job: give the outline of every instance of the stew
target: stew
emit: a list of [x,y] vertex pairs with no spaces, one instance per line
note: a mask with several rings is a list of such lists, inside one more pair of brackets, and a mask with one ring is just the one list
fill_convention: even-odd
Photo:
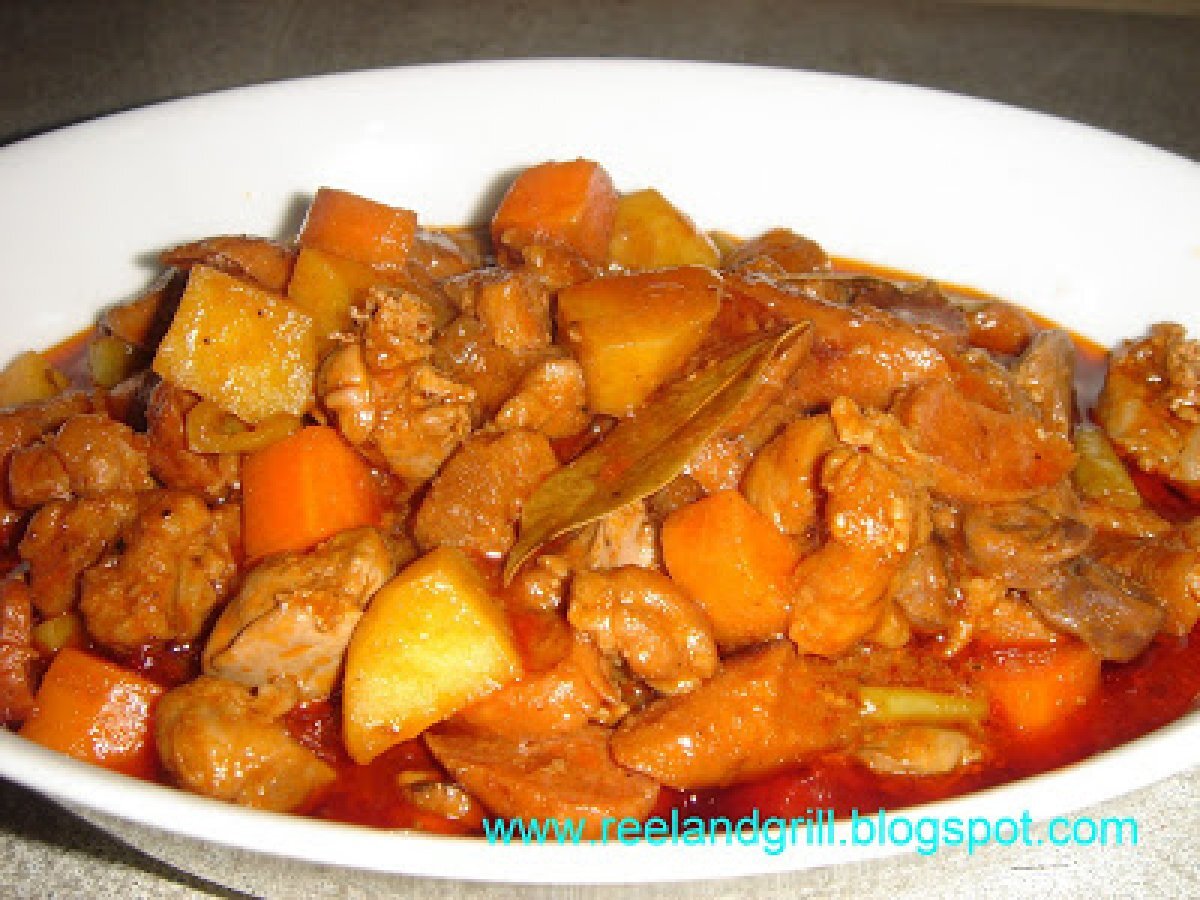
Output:
[[381,827],[478,834],[484,817],[645,817],[674,808],[707,817],[907,806],[1042,772],[1134,738],[1186,713],[1200,691],[1200,648],[1190,638],[1200,612],[1200,345],[1175,324],[1158,324],[1109,353],[1001,300],[830,257],[816,242],[781,228],[747,241],[701,231],[657,190],[620,193],[596,162],[538,164],[517,175],[484,234],[422,227],[414,212],[324,187],[295,242],[222,235],[166,251],[162,278],[136,300],[107,309],[88,333],[52,351],[22,353],[0,376],[0,531],[9,563],[0,590],[0,717],[30,739],[98,765],[239,804]]

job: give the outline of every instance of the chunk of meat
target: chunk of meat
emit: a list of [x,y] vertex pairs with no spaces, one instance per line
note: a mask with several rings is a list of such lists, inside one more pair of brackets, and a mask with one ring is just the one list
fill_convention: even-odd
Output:
[[1027,502],[970,505],[963,514],[962,531],[969,559],[979,572],[1000,577],[1011,587],[1021,589],[1044,587],[1055,578],[1055,569],[1084,552],[1092,537],[1091,529],[1075,518],[1055,516],[1036,505]]
[[249,686],[288,683],[303,701],[327,697],[334,687],[351,633],[371,597],[396,571],[390,549],[382,534],[374,528],[362,528],[340,533],[307,553],[289,553],[269,558],[247,574],[238,593],[222,612],[210,634],[203,655],[204,672]]
[[943,775],[983,759],[983,748],[969,735],[956,729],[919,725],[908,725],[877,729],[865,735],[854,755],[874,772],[895,775],[915,775],[920,776]]
[[743,484],[743,493],[752,505],[771,520],[781,532],[810,541],[816,537],[820,499],[819,464],[837,442],[829,415],[818,415],[799,419],[787,425],[783,431],[760,451],[747,471]]
[[474,390],[444,376],[438,369],[424,361],[393,369],[372,370],[367,365],[361,343],[354,342],[335,349],[324,360],[318,374],[318,397],[343,436],[367,455],[376,458],[403,479],[418,484],[430,478],[470,431]]
[[756,238],[741,244],[730,253],[724,262],[724,267],[730,270],[773,276],[827,271],[830,267],[830,260],[827,253],[815,242],[782,227],[768,231]]
[[902,610],[907,621],[917,630],[928,633],[938,632],[949,628],[954,620],[954,596],[947,568],[944,550],[937,542],[932,541],[917,548],[908,555],[889,583],[887,590],[887,598]]
[[491,268],[450,279],[445,286],[463,312],[475,316],[483,326],[485,333],[496,346],[518,354],[544,349],[551,344],[550,295],[543,283],[530,273],[500,268]]
[[442,369],[430,362],[437,312],[426,298],[408,290],[371,288],[364,311],[357,315],[355,332],[324,358],[317,376],[317,398],[345,438],[369,456],[389,467],[394,473],[414,486],[430,478],[470,431],[475,390],[447,376]]
[[[608,724],[621,718],[627,711],[612,665],[586,637],[564,633],[560,641],[566,648],[543,647],[540,653],[524,655],[526,670],[521,677],[491,693],[460,712],[453,721],[457,724],[482,733],[512,737],[529,737],[576,731],[592,723]],[[563,632],[570,632],[563,623]]]
[[908,429],[912,448],[924,458],[932,489],[958,500],[985,502],[1027,499],[1059,483],[1074,468],[1075,454],[1069,441],[1047,430],[1038,420],[1021,413],[1002,413],[965,398],[948,382],[939,381],[926,383],[901,397],[893,408],[898,421]]
[[1143,471],[1158,475],[1174,483],[1196,497],[1200,497],[1200,341],[1186,339],[1186,329],[1176,324],[1153,325],[1148,337],[1124,345],[1111,353],[1106,379],[1095,409],[1096,419],[1121,453],[1132,460]]
[[523,429],[538,431],[551,439],[567,437],[581,432],[588,425],[589,417],[585,411],[586,391],[583,370],[578,362],[569,357],[547,360],[530,369],[523,378],[515,394],[503,403],[492,424],[500,431]]
[[1024,352],[1037,330],[1037,326],[1028,313],[1013,304],[997,301],[987,301],[971,307],[967,314],[968,330],[968,341],[972,346],[996,353],[1014,356]]
[[776,641],[727,659],[718,674],[691,693],[661,699],[624,719],[612,738],[612,752],[618,763],[678,789],[690,790],[725,786],[799,762],[844,743],[845,734],[857,719],[857,705],[809,662],[798,657],[788,641]]
[[32,664],[39,656],[31,645],[33,612],[30,592],[22,578],[10,576],[0,583],[0,723],[8,724],[22,722],[32,711],[34,703]]
[[811,321],[815,333],[812,348],[799,365],[788,387],[789,401],[798,411],[827,405],[839,396],[850,397],[863,406],[886,408],[899,390],[937,379],[945,379],[951,372],[944,353],[929,337],[896,316],[867,304],[852,307],[831,302],[812,291],[805,292],[804,282],[777,285],[767,281],[730,277],[725,282],[732,292],[758,304],[789,322]]
[[136,495],[125,492],[115,492],[99,498],[49,502],[34,513],[18,546],[19,555],[29,566],[29,582],[35,607],[42,616],[47,618],[59,615],[73,608],[78,600],[82,573],[112,549],[122,530],[137,516],[138,504]]
[[186,416],[200,401],[199,397],[163,380],[153,389],[146,412],[148,447],[147,454],[151,473],[165,486],[173,489],[201,493],[210,501],[225,500],[237,486],[239,478],[239,460],[235,454],[205,454],[194,452],[189,447],[186,429]]
[[228,505],[211,512],[197,495],[165,490],[139,494],[137,517],[124,525],[110,553],[83,573],[80,606],[89,633],[102,646],[125,652],[147,643],[191,641],[198,637],[211,612],[229,595],[238,572],[233,549],[239,544],[240,509]]
[[11,458],[9,472],[9,493],[17,507],[32,508],[56,499],[65,500],[74,497],[94,498],[114,491],[134,491],[147,490],[155,486],[150,476],[144,436],[136,434],[129,427],[102,414],[86,413],[69,417],[53,435],[14,452]]
[[629,566],[606,572],[580,571],[572,583],[568,620],[573,627],[590,635],[602,651],[620,654],[632,672],[663,694],[681,694],[694,689],[715,673],[719,660],[711,625],[701,608],[664,575],[652,570]]
[[1152,538],[1125,538],[1113,535],[1098,541],[1093,555],[1097,560],[1140,583],[1166,611],[1161,631],[1181,637],[1188,634],[1200,618],[1200,549],[1190,545],[1182,532],[1176,532]]
[[204,676],[168,692],[158,702],[155,719],[156,745],[164,768],[178,785],[200,794],[254,808],[285,812],[294,810],[314,793],[334,781],[335,771],[310,750],[291,737],[281,718],[291,700],[269,692],[257,693],[246,686],[210,676]]
[[1038,412],[1044,426],[1053,433],[1065,439],[1069,439],[1074,412],[1074,349],[1070,337],[1065,331],[1054,329],[1039,332],[1013,368],[1013,374],[1017,382],[1029,396]]
[[1123,662],[1131,661],[1144,651],[1158,632],[1164,618],[1164,610],[1140,584],[1109,567],[1085,557],[1077,561],[1056,585],[1030,592],[1030,604],[1048,621],[1056,627],[1079,638],[1102,659]]
[[557,460],[547,439],[537,432],[513,431],[498,435],[478,434],[467,441],[447,463],[434,481],[415,518],[413,534],[422,547],[457,546],[488,554],[502,554],[510,548],[515,538],[515,525],[524,502],[547,476],[557,468]]
[[644,819],[653,809],[660,787],[653,779],[621,767],[613,761],[609,747],[609,730],[595,725],[570,733],[531,739],[509,737],[426,733],[425,742],[436,759],[473,795],[495,815],[508,818],[585,820],[584,836],[599,836],[604,819]]
[[436,320],[436,311],[428,300],[414,292],[399,288],[375,286],[368,289],[365,308],[361,314],[363,351],[366,363],[373,370],[389,370],[427,359],[432,355],[431,341],[433,337]]
[[571,546],[584,555],[582,562],[586,568],[602,570],[630,566],[649,568],[655,566],[659,556],[655,531],[647,516],[645,502],[637,500],[618,508],[580,531]]
[[162,253],[161,260],[163,265],[189,271],[194,265],[204,265],[252,282],[270,291],[283,292],[290,277],[295,255],[294,251],[281,243],[263,238],[246,236],[217,236],[181,245]]
[[845,652],[875,627],[883,613],[885,594],[906,553],[923,540],[929,529],[928,497],[913,484],[874,456],[839,447],[829,454],[822,468],[822,485],[827,493],[824,515],[830,539],[814,553],[801,560],[793,576],[793,612],[788,634],[803,652],[833,656]]
[[976,576],[959,579],[957,586],[962,598],[958,620],[950,633],[948,652],[955,653],[962,649],[973,639],[979,644],[995,646],[1025,646],[1052,645],[1062,640],[1062,632],[1051,625],[1033,607],[1025,595],[1008,590],[1001,578]]

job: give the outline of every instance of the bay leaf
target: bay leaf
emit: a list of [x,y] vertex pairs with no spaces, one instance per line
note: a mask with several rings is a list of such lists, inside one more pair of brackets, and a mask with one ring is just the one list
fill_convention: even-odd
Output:
[[656,492],[678,475],[704,443],[710,439],[763,381],[763,375],[774,361],[796,347],[811,329],[806,321],[730,353],[695,374],[666,386],[630,418],[619,423],[602,441],[545,480],[523,507],[519,536],[506,561],[503,576],[507,585],[522,565],[543,545],[601,518],[620,507]]

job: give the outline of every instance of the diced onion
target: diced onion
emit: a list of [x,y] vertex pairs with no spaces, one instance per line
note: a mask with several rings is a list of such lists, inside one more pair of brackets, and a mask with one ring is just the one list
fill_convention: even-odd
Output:
[[109,334],[95,339],[88,347],[88,368],[93,383],[102,388],[111,388],[125,380],[146,364],[146,355],[120,338]]
[[1073,475],[1074,483],[1081,494],[1086,498],[1124,509],[1135,509],[1142,506],[1143,501],[1129,474],[1104,432],[1094,425],[1082,424],[1075,430],[1075,447],[1079,456]]
[[253,427],[208,401],[202,401],[186,415],[186,431],[189,448],[196,453],[244,454],[262,449],[298,431],[302,424],[300,417],[281,413],[269,417]]
[[17,355],[0,373],[0,409],[49,399],[62,392],[69,385],[66,377],[51,365],[43,354],[31,350]]

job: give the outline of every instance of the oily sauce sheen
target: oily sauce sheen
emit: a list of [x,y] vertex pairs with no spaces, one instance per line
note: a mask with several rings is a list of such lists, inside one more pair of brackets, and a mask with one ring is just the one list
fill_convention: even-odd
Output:
[[[1130,664],[1104,663],[1100,690],[1089,702],[1066,715],[1056,727],[1033,738],[1018,732],[998,733],[989,758],[946,775],[916,777],[880,774],[843,755],[832,755],[731,788],[688,792],[663,787],[654,814],[738,819],[757,810],[760,817],[810,817],[818,810],[832,810],[838,815],[899,809],[965,794],[1064,766],[1140,737],[1189,713],[1200,693],[1200,642],[1195,631],[1183,640],[1159,635],[1149,649]],[[406,800],[399,785],[404,776],[426,772],[439,777],[439,766],[419,740],[408,741],[385,752],[367,766],[353,764],[342,743],[339,696],[327,700],[300,704],[286,716],[286,725],[293,736],[338,771],[335,782],[296,812],[312,817],[367,826],[464,835],[481,833],[478,820],[454,821],[421,809]],[[198,648],[187,646],[148,647],[119,661],[169,688],[199,674]],[[1076,386],[1087,415],[1103,379],[1108,351],[1088,339],[1072,332],[1076,353]],[[1200,508],[1159,479],[1130,468],[1136,486],[1152,509],[1174,522],[1200,515]],[[60,369],[86,384],[85,349],[94,331],[90,329],[59,344],[47,354]],[[835,259],[835,270],[912,282],[912,276],[891,269]],[[558,457],[570,460],[602,435],[592,429],[555,447]],[[941,284],[945,292],[984,301],[994,298],[968,288]],[[1003,651],[972,647],[954,664],[971,666],[981,654]],[[1051,321],[1035,316],[1038,326],[1055,327]]]

